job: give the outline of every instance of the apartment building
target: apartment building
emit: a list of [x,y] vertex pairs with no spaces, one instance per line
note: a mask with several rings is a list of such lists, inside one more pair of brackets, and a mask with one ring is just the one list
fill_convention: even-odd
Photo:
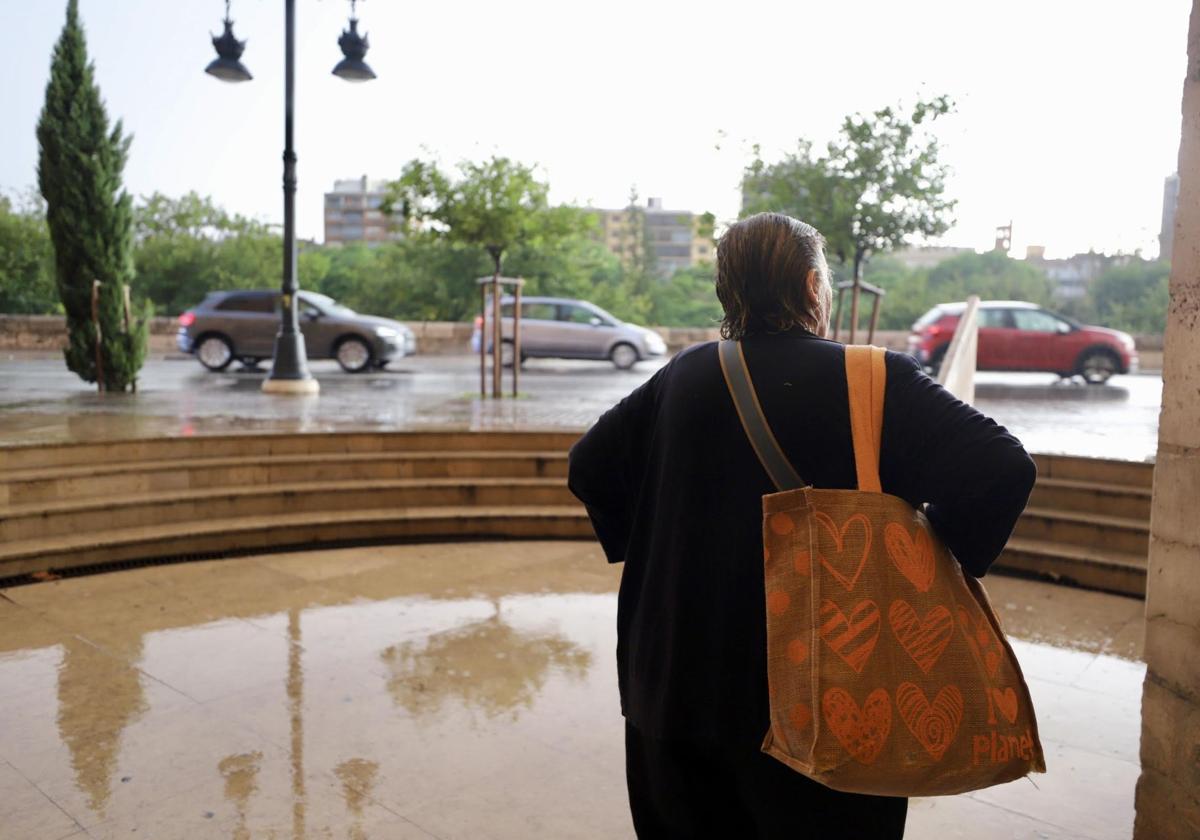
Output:
[[665,209],[661,198],[649,198],[646,207],[630,207],[615,210],[607,209],[594,210],[599,224],[598,236],[607,248],[626,263],[648,256],[659,276],[668,277],[679,269],[714,260],[711,216],[685,211]]
[[380,209],[386,195],[386,182],[381,180],[369,180],[364,174],[361,178],[335,181],[333,190],[324,194],[324,242],[328,245],[338,245],[351,242],[362,242],[374,244],[399,238],[399,234],[392,228],[391,221]]

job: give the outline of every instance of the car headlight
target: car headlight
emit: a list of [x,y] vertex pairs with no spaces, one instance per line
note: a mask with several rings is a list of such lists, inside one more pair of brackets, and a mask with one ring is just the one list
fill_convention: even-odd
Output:
[[650,353],[661,354],[666,352],[666,345],[663,339],[656,333],[652,332],[648,332],[645,336],[645,344]]
[[1123,333],[1120,336],[1120,341],[1125,348],[1130,351],[1135,350],[1136,346],[1135,341],[1131,335]]
[[386,339],[391,338],[395,338],[399,336],[398,331],[392,328],[380,326],[375,328],[375,333],[378,337]]

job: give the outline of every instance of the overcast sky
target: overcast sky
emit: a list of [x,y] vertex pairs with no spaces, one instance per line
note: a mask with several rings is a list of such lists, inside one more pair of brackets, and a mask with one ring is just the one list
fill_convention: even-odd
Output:
[[[394,177],[408,158],[435,155],[447,164],[497,153],[540,165],[556,201],[623,207],[631,186],[673,208],[715,212],[720,220],[737,217],[738,183],[753,142],[775,156],[803,137],[824,143],[845,114],[944,91],[957,99],[957,114],[940,125],[958,222],[941,242],[986,249],[998,223],[1014,222],[1014,255],[1042,243],[1054,257],[1089,249],[1157,252],[1163,178],[1176,168],[1189,0],[1007,0],[1001,4],[955,0],[832,0],[825,2],[610,0],[603,2],[363,0],[358,13],[372,42],[368,60],[380,77],[369,84],[351,85],[331,75],[349,4],[338,0],[298,0],[298,81],[299,235],[322,239],[322,195],[338,177]],[[281,219],[283,3],[278,0],[233,0],[232,14],[254,81],[225,85],[202,72],[214,55],[208,33],[219,33],[223,2],[211,0],[79,0],[91,54],[111,117],[121,117],[135,136],[125,181],[133,194],[201,192],[230,209],[275,223]],[[0,191],[13,192],[36,184],[35,125],[66,0],[0,0]]]

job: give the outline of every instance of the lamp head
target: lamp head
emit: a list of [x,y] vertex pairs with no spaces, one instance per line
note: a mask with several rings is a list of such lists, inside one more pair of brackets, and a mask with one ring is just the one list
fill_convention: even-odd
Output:
[[240,41],[233,35],[233,21],[226,17],[224,21],[224,31],[222,36],[212,36],[212,43],[219,56],[206,67],[205,72],[227,82],[239,82],[251,80],[253,77],[246,67],[240,61],[246,42]]
[[363,60],[369,48],[368,38],[365,34],[360,35],[357,30],[358,19],[351,17],[349,21],[349,30],[344,30],[337,42],[343,53],[344,57],[335,67],[332,71],[334,75],[351,82],[365,82],[376,78],[376,74]]

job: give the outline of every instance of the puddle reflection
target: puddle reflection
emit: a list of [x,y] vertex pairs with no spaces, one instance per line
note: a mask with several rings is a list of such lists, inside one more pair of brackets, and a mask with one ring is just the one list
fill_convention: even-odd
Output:
[[456,698],[467,708],[481,711],[489,718],[508,712],[515,721],[522,710],[529,710],[544,686],[548,671],[556,669],[576,679],[583,678],[591,663],[591,654],[557,633],[537,634],[515,630],[504,622],[498,607],[496,614],[481,622],[431,635],[425,641],[409,641],[383,649],[380,656],[390,670],[388,688],[397,704],[417,716],[437,713],[449,698]]
[[[232,598],[225,609],[206,601],[199,583],[226,588],[253,580],[251,566],[205,577],[203,568],[147,569],[138,574],[170,574],[161,608],[131,610],[128,592],[107,604],[67,582],[61,591],[90,601],[73,627],[71,604],[58,604],[55,622],[28,622],[15,634],[0,622],[0,695],[7,711],[0,723],[0,756],[85,828],[158,837],[346,837],[407,836],[390,821],[421,807],[437,814],[468,808],[466,801],[442,811],[436,804],[467,789],[480,797],[477,827],[523,788],[506,780],[547,771],[573,785],[583,758],[619,768],[621,745],[615,666],[615,578],[594,577],[582,553],[549,575],[547,566],[516,566],[472,585],[436,565],[363,564],[343,592],[331,586],[263,594],[275,610],[256,612],[253,598]],[[1036,700],[1044,741],[1121,766],[1137,762],[1142,663],[1017,638],[1013,643]],[[335,562],[302,566],[323,582],[338,570]],[[38,586],[9,591],[17,603],[49,591]],[[1057,772],[1075,773],[1056,751]],[[1036,636],[1049,625],[1030,622],[1023,625]],[[1048,590],[1048,603],[1068,591]],[[1097,745],[1096,726],[1108,733]],[[447,580],[461,589],[449,596]]]
[[63,644],[57,682],[57,727],[63,744],[68,750],[76,784],[86,794],[88,806],[94,814],[104,817],[110,799],[122,733],[148,710],[142,684],[142,674],[131,668],[98,666],[98,657],[94,647],[76,638],[70,638]]

